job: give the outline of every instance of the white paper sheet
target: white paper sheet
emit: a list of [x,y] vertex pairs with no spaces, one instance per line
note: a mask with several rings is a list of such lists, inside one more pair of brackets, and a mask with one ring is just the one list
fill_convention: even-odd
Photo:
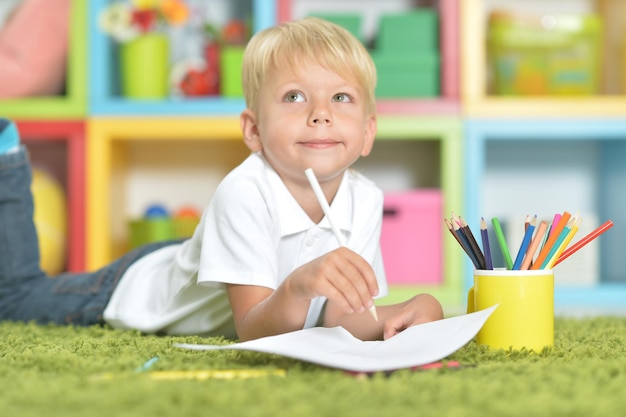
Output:
[[453,353],[471,341],[497,306],[473,313],[414,326],[385,341],[363,341],[354,337],[346,330],[340,327],[328,328],[317,327],[240,343],[223,345],[176,344],[177,347],[195,350],[246,350],[280,355],[329,367],[358,372],[367,372],[388,371],[424,365],[441,360]]

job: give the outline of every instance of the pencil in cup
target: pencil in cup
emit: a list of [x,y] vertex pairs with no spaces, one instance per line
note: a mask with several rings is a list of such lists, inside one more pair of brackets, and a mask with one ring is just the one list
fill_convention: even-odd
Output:
[[530,269],[534,270],[541,269],[545,267],[545,262],[548,258],[550,252],[552,248],[555,244],[571,217],[570,213],[566,211],[560,217],[556,226],[553,226],[547,239],[545,244],[539,253],[533,265]]
[[[345,241],[341,232],[334,222],[330,212],[330,208],[319,183],[312,169],[310,167],[304,171],[311,186],[320,205],[338,243],[341,247],[346,247]],[[375,305],[369,308],[369,313],[371,314],[375,321],[378,321],[378,317]]]
[[564,250],[558,258],[554,264],[554,266],[558,265],[559,263],[563,261],[586,245],[595,239],[607,230],[611,228],[614,223],[610,220],[608,220],[591,232],[582,238],[570,247]]
[[480,269],[486,269],[486,264],[485,257],[480,248],[468,224],[459,215],[458,219],[460,228],[463,233],[467,238],[469,245],[476,257],[480,266]]
[[460,231],[460,227],[458,223],[454,220],[443,219],[448,229],[468,256],[476,269],[481,269],[481,265],[476,255],[472,249],[468,241],[466,236]]
[[548,221],[545,220],[540,222],[539,226],[536,228],[536,232],[528,248],[523,261],[520,267],[521,270],[528,270],[532,263],[535,254],[540,245],[543,241],[543,239],[548,229],[549,225]]
[[523,239],[521,243],[512,269],[517,270],[521,269],[521,266],[525,257],[527,250],[531,242],[534,231],[536,227],[537,218],[536,214],[527,224]]
[[568,246],[574,236],[578,231],[581,223],[583,219],[578,217],[575,219],[569,221],[573,223],[568,233],[548,262],[546,269],[552,269],[558,259],[562,253]]
[[494,231],[502,254],[506,265],[506,268],[510,270],[513,268],[513,262],[511,258],[507,243],[500,223],[498,217],[492,217],[492,223],[494,227]]
[[481,217],[480,227],[482,244],[483,244],[483,251],[485,259],[485,267],[488,271],[493,269],[493,262],[491,252],[489,239],[487,225],[486,221]]

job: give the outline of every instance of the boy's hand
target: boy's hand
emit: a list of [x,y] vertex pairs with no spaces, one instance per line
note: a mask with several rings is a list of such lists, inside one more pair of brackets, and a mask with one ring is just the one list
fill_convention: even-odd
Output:
[[411,326],[442,319],[443,317],[443,311],[440,303],[433,297],[427,294],[420,294],[403,303],[400,309],[394,314],[388,317],[385,321],[383,327],[383,339],[385,340],[392,337]]
[[373,297],[378,294],[378,284],[373,270],[367,261],[353,251],[343,246],[297,268],[288,278],[286,282],[294,296],[309,300],[321,295],[334,303],[346,313],[363,312],[370,308],[373,304]]

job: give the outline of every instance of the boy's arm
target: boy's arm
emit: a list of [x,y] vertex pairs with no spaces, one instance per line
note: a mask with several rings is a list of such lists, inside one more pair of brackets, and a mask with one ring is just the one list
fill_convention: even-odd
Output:
[[227,290],[239,339],[247,340],[303,329],[311,299],[320,296],[326,297],[337,309],[345,314],[356,314],[367,311],[378,291],[376,279],[370,266],[364,259],[349,249],[342,247],[302,265],[291,273],[276,290],[259,286],[227,284]]
[[343,327],[356,337],[362,340],[386,340],[411,326],[441,319],[443,318],[443,311],[441,305],[435,298],[428,294],[419,294],[404,302],[392,305],[378,306],[377,311],[379,319],[377,323],[369,314],[345,314],[331,302],[328,302],[324,319],[324,327],[330,327],[339,326]]
[[227,289],[238,336],[243,341],[302,329],[307,315],[309,303],[287,295],[284,285],[275,290],[266,287],[228,284]]

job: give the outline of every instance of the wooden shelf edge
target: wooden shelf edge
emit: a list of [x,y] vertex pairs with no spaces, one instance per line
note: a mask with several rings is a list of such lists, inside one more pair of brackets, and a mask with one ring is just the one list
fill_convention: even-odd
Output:
[[626,97],[618,96],[606,96],[602,97],[594,96],[592,97],[574,97],[562,98],[558,97],[532,98],[486,97],[482,99],[464,101],[462,111],[465,116],[476,117],[543,118],[566,117],[582,117],[586,118],[601,117],[618,117],[623,118],[626,114]]

